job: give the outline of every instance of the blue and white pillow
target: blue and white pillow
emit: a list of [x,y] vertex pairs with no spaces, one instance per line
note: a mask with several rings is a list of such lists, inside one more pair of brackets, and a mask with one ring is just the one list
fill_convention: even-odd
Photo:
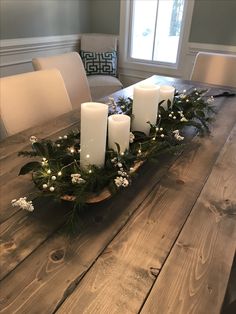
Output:
[[91,52],[81,51],[80,53],[86,72],[87,75],[106,75],[117,76],[117,55],[116,51],[110,52],[105,52],[101,53]]

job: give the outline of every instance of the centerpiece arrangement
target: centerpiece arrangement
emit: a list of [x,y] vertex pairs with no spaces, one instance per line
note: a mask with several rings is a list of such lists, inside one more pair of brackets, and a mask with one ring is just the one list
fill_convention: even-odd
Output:
[[[112,98],[109,105],[98,103],[85,103],[81,105],[81,130],[71,132],[60,137],[54,141],[48,140],[38,140],[34,135],[30,139],[32,146],[32,150],[19,152],[20,156],[35,158],[36,160],[26,163],[21,169],[19,175],[24,175],[31,172],[33,181],[42,196],[52,196],[58,199],[74,201],[74,209],[88,203],[92,203],[101,201],[116,193],[119,189],[126,188],[131,184],[134,175],[143,162],[149,159],[155,159],[165,152],[174,153],[187,143],[184,137],[186,127],[192,126],[202,135],[209,131],[209,124],[213,110],[211,105],[213,98],[206,98],[205,91],[195,89],[188,93],[176,91],[174,87],[170,86],[144,85],[135,85],[133,98],[119,98],[116,103]],[[29,211],[34,211],[33,202],[24,197],[17,200],[12,200],[12,206],[18,206]]]

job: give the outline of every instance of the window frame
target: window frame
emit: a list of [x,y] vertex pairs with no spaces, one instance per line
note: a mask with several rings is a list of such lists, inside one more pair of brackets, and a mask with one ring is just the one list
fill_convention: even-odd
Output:
[[120,15],[120,38],[119,42],[120,60],[121,73],[123,72],[122,69],[130,71],[142,72],[147,73],[158,73],[163,75],[178,76],[182,76],[183,71],[182,68],[184,61],[184,56],[187,50],[189,36],[191,24],[193,9],[195,0],[187,0],[184,6],[183,17],[183,21],[180,34],[179,41],[178,53],[177,54],[176,63],[172,63],[156,61],[143,60],[139,59],[131,58],[130,53],[132,21],[131,13],[132,7],[132,0],[121,0]]

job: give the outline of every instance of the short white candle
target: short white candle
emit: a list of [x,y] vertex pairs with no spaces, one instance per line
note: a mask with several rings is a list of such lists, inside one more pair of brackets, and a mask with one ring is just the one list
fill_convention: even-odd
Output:
[[117,147],[115,143],[118,143],[120,147],[120,153],[122,153],[127,149],[129,149],[129,145],[130,127],[130,117],[126,115],[120,114],[115,114],[108,117],[108,147],[117,151]]
[[100,103],[92,102],[86,103],[81,103],[81,143],[80,164],[82,168],[86,168],[89,165],[95,165],[99,167],[104,167],[105,158],[106,142],[107,126],[108,106],[104,104]]
[[132,130],[144,132],[148,136],[150,131],[150,125],[146,122],[150,121],[149,122],[155,125],[158,111],[159,96],[159,92],[160,86],[153,84],[147,85],[141,84],[134,87],[133,100],[133,105],[132,112],[134,116],[132,123]]
[[173,86],[163,85],[164,86],[160,86],[160,96],[159,101],[160,103],[163,99],[164,101],[161,105],[166,111],[168,108],[167,101],[170,100],[171,104],[171,108],[173,104],[174,92],[175,94],[175,88]]

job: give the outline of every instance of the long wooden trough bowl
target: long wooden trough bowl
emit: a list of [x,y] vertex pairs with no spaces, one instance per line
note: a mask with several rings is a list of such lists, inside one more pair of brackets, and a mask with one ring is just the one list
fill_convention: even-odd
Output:
[[[111,197],[111,193],[108,188],[104,188],[101,192],[97,194],[95,193],[91,193],[91,194],[86,201],[86,203],[90,204],[94,203],[98,203]],[[61,199],[67,201],[71,201],[71,202],[75,201],[76,197],[72,195],[65,195],[61,197]]]
[[[97,193],[91,193],[86,202],[88,204],[98,203],[110,198],[112,195],[109,189],[108,188],[104,188],[101,192]],[[61,197],[62,200],[69,201],[75,201],[76,197],[72,195],[65,195]],[[139,161],[135,163],[133,167],[134,170],[132,171],[136,172],[141,166],[144,162],[145,161]]]

